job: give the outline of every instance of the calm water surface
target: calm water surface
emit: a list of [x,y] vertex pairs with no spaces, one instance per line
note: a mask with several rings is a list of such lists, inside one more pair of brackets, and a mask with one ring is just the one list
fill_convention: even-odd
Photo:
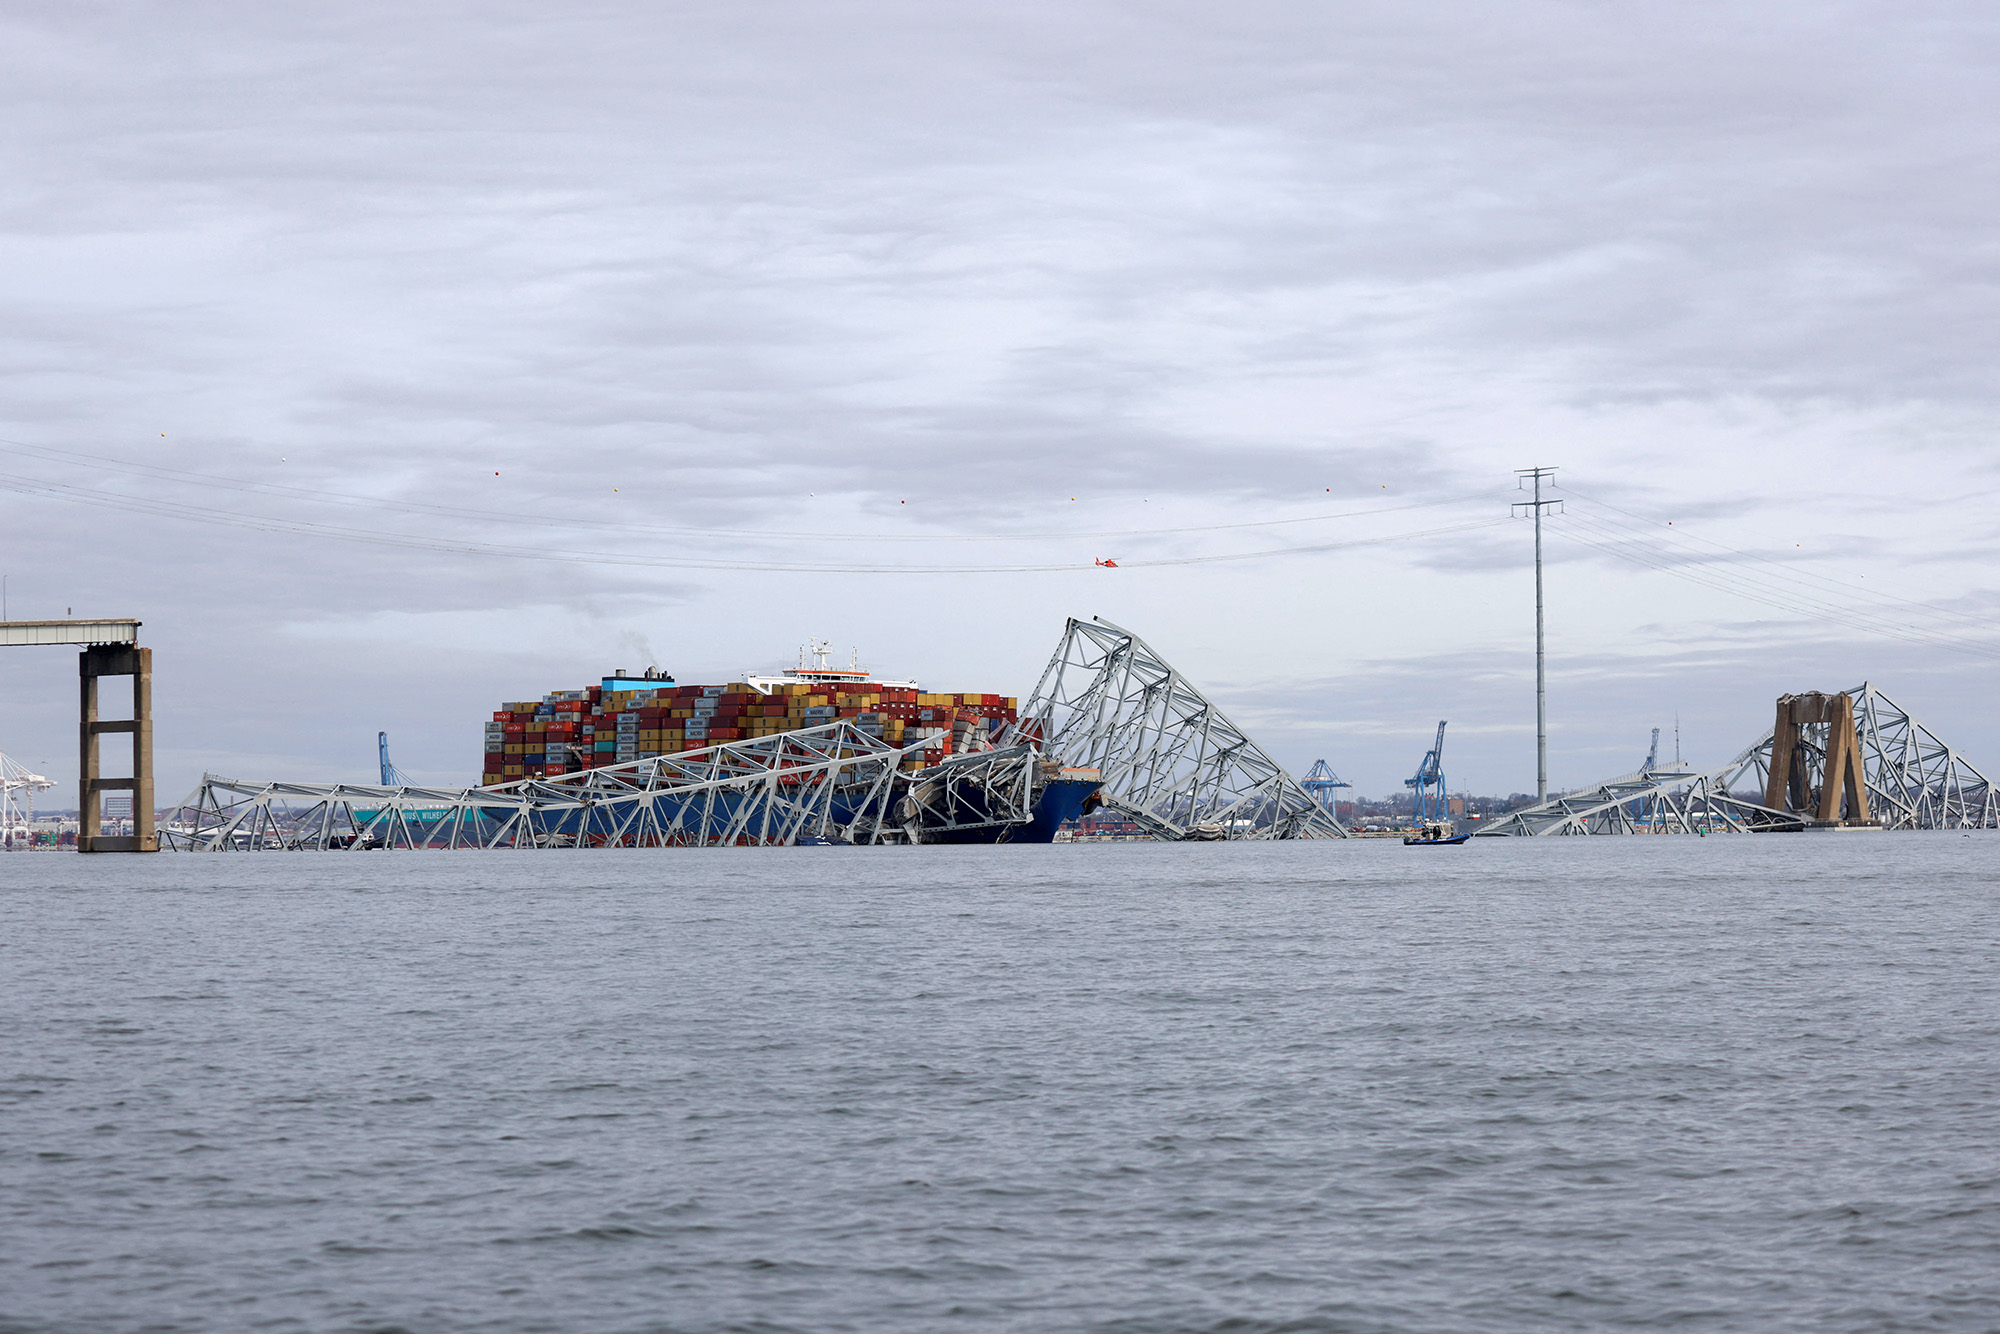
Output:
[[450,854],[0,855],[0,1331],[1065,1331],[1996,1330],[2000,1320],[2000,834],[1501,840],[1442,850],[1387,844]]

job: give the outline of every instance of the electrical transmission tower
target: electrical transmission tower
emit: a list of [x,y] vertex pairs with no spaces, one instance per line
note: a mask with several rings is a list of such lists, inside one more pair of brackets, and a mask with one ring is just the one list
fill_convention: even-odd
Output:
[[1537,740],[1537,801],[1547,801],[1545,648],[1544,641],[1544,595],[1542,565],[1542,519],[1544,510],[1553,507],[1555,513],[1561,513],[1563,503],[1560,499],[1543,500],[1542,483],[1545,478],[1552,478],[1556,468],[1538,466],[1516,471],[1519,487],[1525,488],[1532,482],[1534,499],[1512,505],[1514,515],[1532,513],[1534,521],[1535,569]]

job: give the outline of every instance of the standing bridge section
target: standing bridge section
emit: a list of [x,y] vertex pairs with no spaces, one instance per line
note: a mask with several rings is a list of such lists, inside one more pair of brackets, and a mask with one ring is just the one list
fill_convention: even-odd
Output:
[[[159,846],[155,831],[151,691],[151,649],[138,646],[139,619],[118,618],[32,621],[0,621],[0,646],[80,646],[79,675],[80,683],[78,829],[78,852],[154,852]],[[100,679],[121,676],[132,677],[133,703],[130,719],[107,720],[100,717]],[[132,834],[108,836],[102,832],[102,796],[107,791],[131,792]],[[131,741],[131,776],[104,777],[99,740],[106,734],[129,734]]]

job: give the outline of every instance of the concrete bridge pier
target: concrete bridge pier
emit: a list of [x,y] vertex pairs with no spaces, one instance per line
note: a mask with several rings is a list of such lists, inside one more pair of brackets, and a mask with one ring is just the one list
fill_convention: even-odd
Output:
[[[81,693],[78,852],[152,852],[158,850],[154,811],[154,782],[152,768],[151,649],[129,644],[87,646],[79,655]],[[133,684],[132,719],[108,721],[99,719],[98,681],[107,676],[131,676]],[[130,733],[132,741],[131,778],[102,778],[99,738],[108,733]],[[119,790],[131,792],[132,835],[102,835],[102,792]]]
[[[78,852],[156,852],[159,846],[155,827],[151,695],[151,651],[136,644],[141,621],[133,618],[0,621],[0,646],[81,645],[79,664],[81,690]],[[100,720],[98,682],[104,676],[130,676],[133,680],[133,710],[131,720]],[[99,738],[106,733],[127,733],[132,737],[132,777],[104,778],[101,773]],[[134,834],[111,836],[101,834],[103,791],[131,791]]]

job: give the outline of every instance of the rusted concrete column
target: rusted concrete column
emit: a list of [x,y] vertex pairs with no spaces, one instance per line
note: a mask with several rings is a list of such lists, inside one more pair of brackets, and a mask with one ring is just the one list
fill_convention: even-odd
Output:
[[[1852,698],[1846,694],[1832,695],[1812,692],[1778,698],[1764,805],[1812,817],[1821,822],[1840,822],[1844,805],[1848,824],[1871,824],[1862,758],[1860,753]],[[1823,724],[1826,733],[1817,789],[1812,787],[1808,748],[1803,744],[1802,727]]]
[[1868,823],[1870,818],[1851,696],[1842,694],[1829,699],[1826,714],[1828,734],[1817,817],[1826,821],[1841,820],[1844,797],[1848,823]]
[[1777,701],[1772,745],[1764,803],[1766,807],[1777,810],[1794,810],[1793,796],[1802,786],[1802,776],[1796,773],[1798,730],[1792,716],[1793,695],[1783,695]]

